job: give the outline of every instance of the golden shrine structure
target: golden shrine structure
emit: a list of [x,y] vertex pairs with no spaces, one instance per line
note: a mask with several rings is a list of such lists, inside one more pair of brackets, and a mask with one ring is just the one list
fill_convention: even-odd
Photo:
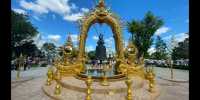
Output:
[[[81,19],[81,29],[79,39],[79,50],[78,55],[75,61],[71,62],[69,58],[71,54],[70,50],[66,50],[64,46],[63,51],[63,55],[62,59],[56,59],[52,67],[48,69],[47,76],[48,76],[46,84],[42,88],[45,93],[50,97],[54,99],[65,100],[124,100],[153,100],[157,98],[159,94],[158,90],[155,83],[155,75],[152,69],[144,69],[144,59],[140,59],[140,63],[136,62],[136,58],[137,50],[136,46],[130,42],[128,48],[126,49],[123,48],[122,32],[120,22],[118,17],[108,10],[107,10],[103,0],[99,0],[98,4],[93,11],[91,11]],[[115,67],[118,73],[113,76],[108,77],[104,76],[97,78],[88,75],[84,75],[85,69],[86,64],[85,63],[87,59],[85,55],[85,47],[87,35],[89,28],[95,23],[105,23],[110,26],[112,30],[115,43],[116,53],[116,60],[115,58],[116,63],[114,67]],[[126,59],[124,55],[124,51],[128,52],[128,58]],[[140,89],[142,94],[135,95],[139,92],[135,90]],[[101,80],[102,85],[97,84]]]

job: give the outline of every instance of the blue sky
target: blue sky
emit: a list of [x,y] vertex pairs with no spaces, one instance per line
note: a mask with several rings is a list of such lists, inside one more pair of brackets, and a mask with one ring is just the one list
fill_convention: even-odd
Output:
[[[37,45],[40,46],[45,42],[53,42],[59,46],[63,44],[66,39],[67,33],[71,33],[72,38],[75,46],[78,43],[76,38],[79,33],[79,29],[78,27],[77,20],[81,18],[80,16],[85,12],[87,12],[95,6],[95,1],[98,2],[98,0],[12,0],[12,9],[17,12],[27,14],[30,16],[30,20],[40,33],[40,36],[35,37],[35,40],[37,40]],[[125,22],[130,21],[133,19],[141,20],[144,16],[147,11],[151,11],[155,15],[161,17],[164,21],[164,25],[159,29],[157,31],[154,36],[159,35],[163,38],[166,42],[169,41],[171,36],[174,35],[178,42],[189,36],[183,34],[189,31],[188,25],[189,23],[189,5],[188,0],[105,0],[106,6],[111,9],[111,11],[118,15],[121,19],[121,20]],[[96,45],[97,37],[97,33],[94,28],[96,28],[98,32],[103,32],[105,41],[107,48],[111,48],[111,50],[114,50],[114,41],[112,36],[113,34],[109,26],[105,24],[102,25],[96,24],[89,29],[88,36],[86,44],[86,49],[91,50],[95,49]],[[128,39],[130,34],[125,27],[122,32],[125,44],[127,44]],[[150,51],[154,51],[153,45],[150,49]]]

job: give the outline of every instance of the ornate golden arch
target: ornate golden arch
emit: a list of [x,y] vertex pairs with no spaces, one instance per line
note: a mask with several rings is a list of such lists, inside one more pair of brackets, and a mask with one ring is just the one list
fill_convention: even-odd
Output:
[[115,47],[117,54],[117,59],[124,59],[123,44],[122,37],[122,33],[120,24],[119,19],[105,8],[103,0],[102,2],[101,0],[94,10],[84,17],[82,21],[80,35],[79,46],[79,50],[78,59],[83,61],[85,59],[84,54],[85,56],[85,44],[87,36],[88,31],[92,24],[93,25],[95,23],[105,23],[111,26],[112,32],[115,34],[113,35],[115,42]]

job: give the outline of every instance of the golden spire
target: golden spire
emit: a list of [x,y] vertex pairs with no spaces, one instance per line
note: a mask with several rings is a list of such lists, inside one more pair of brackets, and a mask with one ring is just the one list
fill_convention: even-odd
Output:
[[72,38],[71,37],[70,33],[66,33],[68,34],[67,39],[65,45],[65,49],[70,50],[72,50],[73,46]]
[[66,33],[68,34],[66,42],[66,46],[72,46],[73,42],[72,44],[72,39],[70,34],[72,33]]
[[99,0],[99,4],[96,6],[101,7],[105,7],[105,5],[104,0]]

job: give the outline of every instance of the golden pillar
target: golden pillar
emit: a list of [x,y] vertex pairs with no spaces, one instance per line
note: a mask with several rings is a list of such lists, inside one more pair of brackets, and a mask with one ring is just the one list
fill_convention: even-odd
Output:
[[104,65],[103,72],[104,70],[104,76],[103,74],[101,85],[105,86],[109,86],[109,82],[108,82],[106,74],[107,68],[106,69]]
[[147,72],[147,76],[146,76],[149,81],[149,92],[155,92],[153,90],[155,86],[155,74],[154,74],[152,69]]
[[61,86],[59,82],[61,79],[61,75],[60,70],[57,69],[57,70],[54,77],[55,77],[55,79],[57,83],[56,85],[54,94],[56,95],[60,95],[61,93]]
[[91,96],[92,90],[91,91],[92,78],[91,76],[88,76],[86,82],[85,82],[87,86],[87,90],[86,92],[87,96],[86,94],[86,100],[91,100]]
[[47,74],[47,78],[48,76],[46,85],[49,85],[47,86],[51,85],[51,81],[53,80],[53,72],[51,68],[49,68]]
[[131,88],[132,86],[132,82],[131,78],[127,75],[127,80],[125,82],[127,86],[127,98],[126,96],[127,100],[132,100],[133,99],[132,96],[132,92]]

